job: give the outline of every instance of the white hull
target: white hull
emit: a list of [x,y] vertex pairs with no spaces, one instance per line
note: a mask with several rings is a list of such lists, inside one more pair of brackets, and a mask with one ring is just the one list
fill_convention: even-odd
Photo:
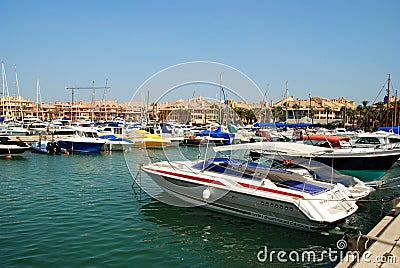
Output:
[[231,175],[222,174],[212,176],[209,172],[193,173],[192,168],[186,169],[191,164],[190,160],[180,162],[161,162],[141,167],[165,191],[188,203],[225,213],[293,228],[311,231],[319,230],[327,227],[332,224],[345,218],[358,210],[354,200],[350,200],[346,194],[336,185],[316,183],[321,189],[325,186],[330,187],[316,194],[311,194],[277,186],[268,180],[262,182],[235,177]]

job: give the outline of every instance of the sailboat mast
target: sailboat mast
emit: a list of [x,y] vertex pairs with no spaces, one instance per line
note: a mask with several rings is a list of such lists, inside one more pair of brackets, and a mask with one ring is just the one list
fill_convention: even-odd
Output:
[[106,82],[104,92],[104,100],[105,116],[105,121],[107,121],[108,114],[107,113],[107,101],[108,85],[108,79],[106,79]]
[[95,90],[94,81],[92,81],[92,86],[91,101],[91,120],[93,123],[94,119],[94,106]]
[[398,93],[396,89],[395,94],[395,100],[394,115],[394,121],[393,125],[396,126],[397,124],[397,97],[398,97],[397,93]]
[[390,95],[390,72],[388,75],[388,83],[387,98],[387,102],[386,117],[386,126],[388,126],[388,117],[389,111]]
[[16,93],[15,100],[15,105],[16,107],[17,99],[19,100],[19,112],[15,107],[16,113],[17,114],[19,114],[20,118],[23,119],[23,115],[22,100],[20,94],[18,78],[16,69],[16,65],[14,65],[15,84],[15,95]]
[[[6,74],[3,60],[2,63],[2,102],[3,116],[7,117],[7,116],[10,112],[12,110],[10,104],[8,87],[7,82]],[[5,111],[6,103],[5,105],[6,99],[8,99],[7,102],[8,100],[7,114]]]
[[2,99],[1,97],[2,105],[1,103],[2,107],[2,116],[5,117],[5,75],[4,64],[3,60],[1,64],[2,66]]
[[39,79],[37,79],[36,86],[36,117],[39,118]]
[[285,93],[286,97],[285,106],[285,114],[286,118],[285,119],[286,123],[288,123],[288,83],[286,80],[286,88]]
[[[221,105],[222,99],[222,73],[220,73],[220,91],[219,102]],[[219,122],[221,126],[222,124],[222,120],[223,122],[222,115],[222,109],[219,105]]]

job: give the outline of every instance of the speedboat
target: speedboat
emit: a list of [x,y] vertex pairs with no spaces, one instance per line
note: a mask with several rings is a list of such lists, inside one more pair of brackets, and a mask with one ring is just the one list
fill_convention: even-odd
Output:
[[380,179],[393,165],[400,158],[400,143],[394,142],[390,142],[391,137],[380,134],[363,134],[354,142],[349,141],[349,137],[343,137],[331,135],[319,135],[303,136],[304,143],[313,145],[333,148],[332,152],[325,153],[317,156],[315,160],[330,166],[344,174],[355,176],[365,181],[375,181]]
[[[320,181],[312,180],[313,174],[307,175],[275,167],[238,159],[226,157],[213,157],[204,160],[192,161],[185,160],[181,161],[164,161],[147,164],[141,167],[165,192],[189,204],[233,215],[292,228],[310,231],[318,231],[329,227],[333,224],[343,220],[357,211],[356,199],[351,198],[343,185]],[[303,155],[312,155],[318,152],[323,152],[329,149],[309,146],[308,151]],[[276,143],[268,142],[268,148],[272,150]],[[239,144],[252,146],[259,143]],[[223,150],[235,149],[231,145]],[[220,147],[213,147],[214,151],[218,151]],[[297,152],[296,148],[292,150]]]
[[28,146],[25,142],[19,141],[15,141],[11,140],[7,137],[0,137],[0,156],[9,156],[14,155],[21,154],[30,149],[29,144]]
[[90,128],[82,127],[74,127],[74,136],[68,136],[62,137],[55,139],[60,147],[70,152],[93,153],[99,153],[106,141],[99,138],[96,130]]

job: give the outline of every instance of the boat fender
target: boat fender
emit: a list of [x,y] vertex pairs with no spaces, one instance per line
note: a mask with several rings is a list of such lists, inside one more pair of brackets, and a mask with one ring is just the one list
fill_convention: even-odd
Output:
[[211,194],[210,190],[208,189],[210,188],[206,188],[203,192],[203,199],[209,200],[208,199],[210,198]]
[[292,160],[288,159],[284,159],[283,162],[284,165],[287,166],[291,164]]

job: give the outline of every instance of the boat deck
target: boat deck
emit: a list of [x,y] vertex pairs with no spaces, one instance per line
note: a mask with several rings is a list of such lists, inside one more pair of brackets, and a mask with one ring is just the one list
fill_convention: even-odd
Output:
[[251,180],[254,181],[261,181],[267,178],[278,187],[288,189],[295,191],[308,193],[312,195],[318,194],[326,191],[329,189],[316,184],[319,183],[310,183],[310,181],[305,181],[301,175],[292,172],[264,166],[249,162],[232,159],[215,158],[214,161],[203,161],[196,164],[193,167],[197,169],[208,171]]

